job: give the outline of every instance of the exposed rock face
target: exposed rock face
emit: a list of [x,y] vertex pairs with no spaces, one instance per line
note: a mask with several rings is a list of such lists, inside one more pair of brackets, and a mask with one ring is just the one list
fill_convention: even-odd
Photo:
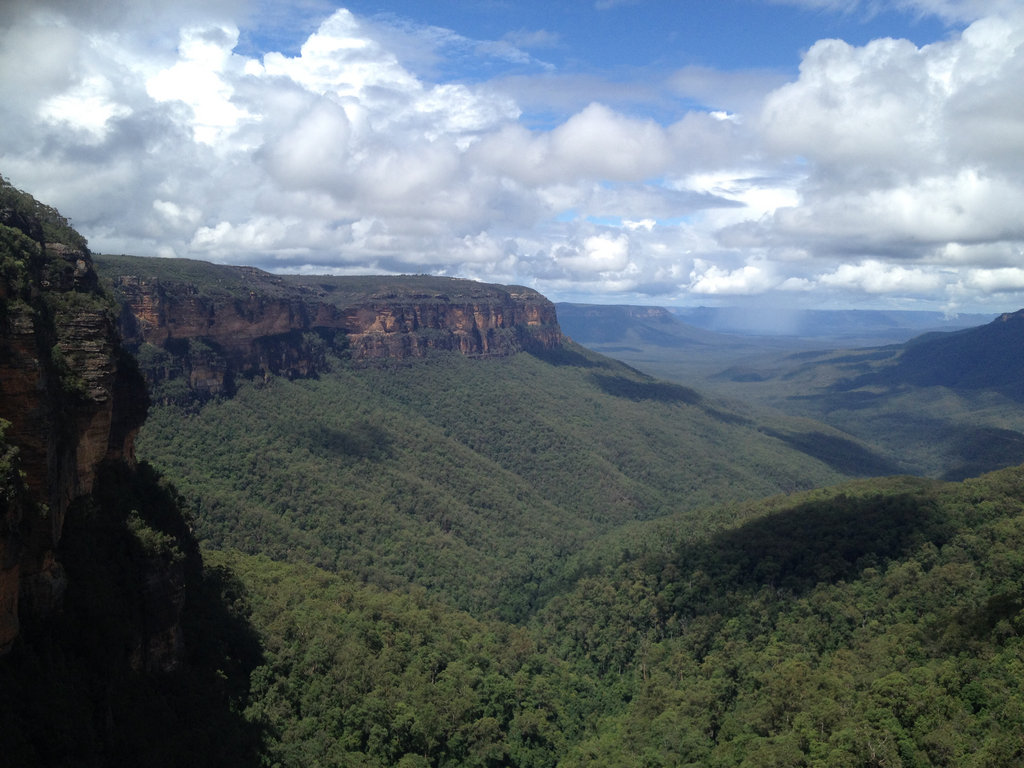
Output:
[[203,397],[231,392],[236,377],[275,374],[304,377],[324,370],[329,351],[360,360],[399,359],[422,356],[433,350],[457,351],[470,356],[504,356],[524,350],[553,349],[563,341],[553,303],[528,288],[480,284],[465,280],[419,276],[356,278],[277,276],[252,268],[219,266],[188,261],[105,256],[98,259],[98,266],[122,305],[121,329],[126,341],[137,354],[142,370],[161,398],[179,396],[184,392]]
[[[90,493],[99,464],[108,459],[133,461],[133,439],[146,414],[147,400],[144,383],[128,357],[121,356],[112,303],[102,291],[83,242],[56,213],[3,183],[4,201],[11,205],[0,208],[0,417],[7,422],[2,441],[16,447],[19,472],[11,475],[5,486],[4,508],[0,518],[0,654],[7,651],[18,634],[19,614],[44,616],[59,608],[66,581],[57,554],[68,508],[74,498]],[[62,242],[45,242],[55,232],[62,234]]]
[[433,349],[456,351],[473,356],[503,356],[533,348],[551,349],[562,343],[554,305],[535,292],[511,288],[484,300],[464,303],[444,296],[421,296],[401,303],[371,298],[344,311],[342,328],[348,336],[353,356],[358,359],[418,357]]

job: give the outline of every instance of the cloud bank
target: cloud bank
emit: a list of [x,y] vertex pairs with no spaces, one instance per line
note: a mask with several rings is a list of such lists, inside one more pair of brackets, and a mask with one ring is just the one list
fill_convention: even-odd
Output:
[[[418,28],[338,10],[320,19],[295,52],[242,53],[240,25],[256,11],[244,3],[198,3],[160,10],[138,3],[93,5],[88,12],[69,2],[18,5],[0,30],[0,173],[70,216],[96,251],[191,257],[287,272],[426,272],[532,285],[554,298],[694,303],[754,297],[815,305],[875,305],[1004,311],[1024,303],[1024,13],[1017,8],[920,1],[915,10],[970,20],[964,30],[926,46],[885,38],[860,46],[823,39],[806,51],[797,77],[685,67],[624,96],[625,88],[556,72],[518,46],[527,40],[556,44],[551,32],[512,30],[500,41],[469,41],[448,30]],[[446,79],[428,74],[454,47],[483,62],[510,61],[533,71],[511,77]],[[569,110],[543,126],[527,111],[541,92]]]

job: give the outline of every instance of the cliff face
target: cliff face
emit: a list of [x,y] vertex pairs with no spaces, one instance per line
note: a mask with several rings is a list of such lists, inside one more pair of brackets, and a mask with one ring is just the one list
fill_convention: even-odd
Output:
[[157,396],[172,399],[189,394],[202,397],[232,392],[235,378],[272,374],[304,377],[325,369],[328,352],[361,360],[400,359],[422,356],[433,350],[457,351],[470,356],[503,356],[526,350],[553,349],[562,343],[554,304],[528,288],[489,285],[463,280],[417,276],[360,278],[276,276],[252,268],[219,266],[187,261],[104,256],[98,259],[98,267],[122,305],[121,330]]
[[524,289],[507,289],[482,299],[463,301],[445,295],[421,296],[402,301],[393,301],[372,297],[344,310],[341,329],[347,334],[353,357],[358,359],[418,357],[433,349],[456,351],[472,356],[504,356],[525,350],[555,348],[562,342],[554,305],[535,292]]
[[84,242],[57,213],[2,183],[0,202],[0,419],[4,420],[2,439],[11,458],[0,517],[0,654],[8,651],[19,632],[19,615],[47,616],[59,608],[66,581],[57,553],[71,501],[91,492],[98,467],[106,460],[133,460],[133,440],[148,407],[143,381],[127,357],[121,356],[112,304],[101,290]]

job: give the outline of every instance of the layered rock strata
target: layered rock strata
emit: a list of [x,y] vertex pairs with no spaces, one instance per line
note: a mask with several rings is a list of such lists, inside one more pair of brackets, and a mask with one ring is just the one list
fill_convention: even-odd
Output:
[[99,257],[99,267],[122,305],[121,330],[158,397],[175,397],[186,393],[202,397],[231,393],[236,378],[266,375],[308,376],[324,370],[330,352],[359,360],[403,359],[423,356],[434,350],[456,351],[469,356],[505,356],[519,352],[557,348],[562,340],[554,304],[529,288],[483,284],[465,280],[417,276],[358,278],[279,276],[244,267],[226,267],[186,261],[123,257]]
[[[0,654],[8,651],[19,633],[19,615],[46,616],[59,608],[66,581],[57,552],[70,502],[91,491],[98,467],[106,460],[133,460],[133,439],[146,414],[147,402],[144,383],[130,359],[121,354],[112,302],[100,287],[84,242],[55,211],[39,204],[0,180],[3,194],[0,215],[0,421],[2,442],[8,455],[0,521]],[[47,241],[55,232],[63,241]]]

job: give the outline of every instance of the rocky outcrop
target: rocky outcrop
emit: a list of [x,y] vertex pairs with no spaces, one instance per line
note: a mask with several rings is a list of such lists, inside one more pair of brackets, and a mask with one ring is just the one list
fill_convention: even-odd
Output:
[[253,268],[220,266],[191,261],[103,256],[98,259],[99,268],[122,306],[120,328],[158,399],[231,394],[236,377],[276,375],[309,376],[325,369],[330,353],[358,360],[400,359],[423,356],[435,350],[455,351],[470,356],[505,356],[525,350],[553,349],[563,341],[553,303],[529,288],[482,284],[473,281],[425,276],[377,277],[312,277],[272,275]]
[[18,634],[20,615],[46,616],[59,609],[66,582],[57,552],[71,501],[91,492],[98,467],[106,460],[133,460],[133,439],[146,414],[147,402],[144,383],[130,358],[121,354],[112,302],[100,287],[84,242],[56,212],[0,181],[0,417],[3,421],[3,442],[16,456],[4,487],[4,507],[0,520],[0,653],[7,651]]

